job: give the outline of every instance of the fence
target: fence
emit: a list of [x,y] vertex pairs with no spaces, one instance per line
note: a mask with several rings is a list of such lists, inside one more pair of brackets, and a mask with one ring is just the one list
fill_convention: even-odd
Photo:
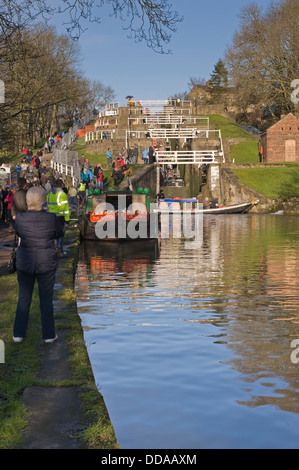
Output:
[[215,150],[208,150],[204,151],[158,151],[156,155],[157,163],[162,164],[170,164],[174,165],[181,164],[196,164],[199,166],[203,164],[219,164],[219,157],[223,158],[223,153]]
[[191,139],[196,138],[197,129],[195,128],[190,129],[184,128],[180,129],[149,129],[150,137],[155,139],[158,138],[171,139],[175,138],[180,138]]
[[91,111],[77,121],[63,136],[60,142],[56,143],[53,149],[53,154],[51,162],[51,166],[53,170],[63,174],[67,176],[71,176],[73,185],[76,187],[80,182],[80,167],[78,159],[78,152],[69,150],[69,147],[74,144],[77,139],[77,131],[84,128],[88,123],[94,119],[96,115],[96,111]]
[[58,172],[66,176],[71,176],[72,180],[72,183],[76,188],[80,182],[80,166],[77,152],[75,151],[56,149],[55,152],[55,160],[53,157],[51,161],[51,166],[53,170]]

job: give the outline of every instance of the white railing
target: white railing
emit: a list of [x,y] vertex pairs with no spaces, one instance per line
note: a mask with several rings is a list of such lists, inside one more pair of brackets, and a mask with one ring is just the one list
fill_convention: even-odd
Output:
[[102,119],[104,118],[97,120],[96,125],[98,127],[103,127],[116,126],[118,125],[118,121],[117,119],[110,123],[109,119]]
[[117,109],[111,109],[113,110],[108,110],[100,112],[99,113],[98,118],[102,118],[108,116],[106,117],[110,116],[114,116],[119,114],[119,110]]
[[187,116],[191,115],[191,110],[190,108],[174,107],[170,107],[150,108],[152,109],[146,108],[134,107],[130,107],[129,110],[129,114],[130,116],[137,115],[141,116],[144,115],[150,116],[151,115],[155,116],[159,115],[163,116],[163,115],[167,116],[172,114],[175,115],[183,115]]
[[174,114],[163,113],[156,115],[151,115],[147,114],[143,115],[139,115],[134,117],[130,114],[129,118],[129,124],[133,125],[148,124],[185,124],[196,125],[205,130],[209,130],[209,117],[205,118]]
[[85,141],[86,143],[100,140],[109,139],[113,138],[114,130],[110,130],[112,131],[97,131],[95,132],[91,131],[87,131],[85,137]]
[[55,171],[57,171],[63,175],[67,176],[71,176],[74,187],[77,187],[80,182],[80,172],[78,169],[74,168],[74,165],[62,163],[60,163],[52,159],[51,162],[51,168]]
[[136,117],[129,117],[129,123],[134,125],[145,124],[149,125],[156,124],[181,124],[183,123],[185,119],[183,116],[175,115],[164,116],[162,115],[153,116],[147,115],[142,115],[144,116]]
[[119,102],[113,102],[105,105],[105,110],[109,110],[117,108],[119,108]]
[[163,139],[186,138],[184,139],[190,138],[192,139],[197,137],[197,129],[195,128],[190,129],[184,128],[180,129],[149,129],[150,137],[153,138],[165,138]]
[[166,99],[164,100],[139,100],[138,102],[144,107],[162,107],[167,105],[168,104],[168,100]]
[[176,106],[187,105],[191,106],[191,101],[189,100],[184,100],[170,99],[171,98],[164,100],[139,100],[139,103],[144,107],[150,108],[154,107],[171,106]]
[[219,164],[221,159],[224,163],[224,158],[223,153],[216,150],[207,150],[205,151],[160,151],[156,152],[157,163],[162,164],[170,164],[174,165],[183,164],[196,164],[199,166],[203,164]]
[[148,130],[141,131],[129,130],[127,132],[127,136],[130,138],[135,138],[142,139],[140,138],[150,137],[149,134]]

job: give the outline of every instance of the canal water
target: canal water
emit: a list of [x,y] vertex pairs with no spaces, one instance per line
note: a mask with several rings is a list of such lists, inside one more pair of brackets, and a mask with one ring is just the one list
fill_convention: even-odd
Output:
[[164,449],[299,448],[299,396],[298,392],[299,360],[299,279],[299,218],[282,215],[248,215],[203,216],[203,239],[191,248],[183,238],[163,238],[156,244],[110,244],[82,242],[76,280],[78,308],[84,330],[85,339],[96,383],[105,401],[120,447],[124,449]]

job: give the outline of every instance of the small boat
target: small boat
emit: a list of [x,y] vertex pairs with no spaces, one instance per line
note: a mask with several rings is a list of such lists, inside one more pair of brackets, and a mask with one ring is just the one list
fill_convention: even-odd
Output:
[[219,206],[207,208],[203,208],[202,204],[200,204],[196,198],[188,199],[168,199],[168,198],[159,201],[158,207],[153,209],[153,213],[154,212],[161,214],[182,214],[186,213],[190,214],[202,214],[206,215],[211,214],[241,214],[248,213],[251,208],[260,202],[257,200],[249,203],[241,203],[225,206]]
[[130,240],[137,241],[148,239],[157,239],[157,230],[154,225],[150,223],[150,207],[152,200],[148,192],[141,192],[135,193],[129,190],[100,192],[100,189],[90,190],[88,192],[85,209],[85,213],[78,218],[78,222],[81,238],[88,240],[101,241],[126,241]]

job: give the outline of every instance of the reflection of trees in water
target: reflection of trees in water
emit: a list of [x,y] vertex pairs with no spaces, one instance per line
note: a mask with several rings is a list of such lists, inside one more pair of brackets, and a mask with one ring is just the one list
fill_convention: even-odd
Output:
[[253,385],[246,388],[251,395],[249,400],[241,403],[250,406],[272,404],[288,411],[299,412],[297,389],[298,365],[292,363],[290,357],[292,350],[290,346],[292,339],[299,337],[298,327],[299,319],[298,302],[299,282],[297,276],[299,266],[297,233],[299,223],[297,219],[284,217],[250,215],[245,217],[222,217],[204,221],[204,242],[198,257],[199,264],[202,268],[192,291],[188,295],[191,301],[192,313],[188,321],[208,322],[222,328],[222,340],[233,350],[236,357],[229,363],[232,367],[242,373],[242,381]]
[[[234,216],[205,216],[203,222],[203,245],[193,250],[185,249],[184,239],[162,239],[160,253],[154,250],[146,254],[143,248],[133,256],[131,251],[108,252],[108,246],[104,246],[105,253],[99,253],[99,246],[93,249],[83,246],[78,270],[84,278],[79,287],[88,291],[90,282],[99,279],[107,282],[104,288],[125,287],[129,294],[146,295],[146,289],[138,289],[144,281],[151,280],[149,285],[158,287],[161,304],[172,302],[179,316],[178,320],[200,323],[209,323],[217,327],[213,336],[215,343],[225,343],[235,356],[228,364],[240,373],[240,380],[244,381],[244,390],[248,392],[249,399],[238,403],[251,407],[269,404],[294,413],[298,412],[296,382],[299,365],[291,363],[291,341],[299,336],[297,325],[299,321],[298,302],[298,242],[297,237],[299,220],[295,218],[256,215]],[[89,269],[90,259],[93,259],[93,269]],[[129,283],[120,285],[125,278]]]

